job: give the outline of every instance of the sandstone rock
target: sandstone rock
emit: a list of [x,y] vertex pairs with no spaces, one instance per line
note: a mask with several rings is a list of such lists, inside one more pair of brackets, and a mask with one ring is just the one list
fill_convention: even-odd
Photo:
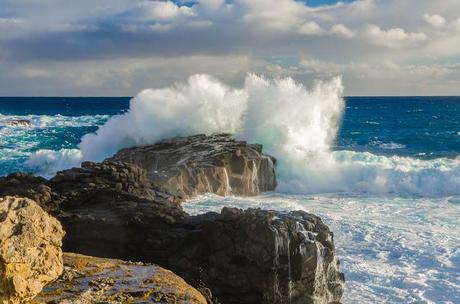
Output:
[[44,212],[40,206],[32,200],[24,198],[5,197],[0,199],[0,303],[10,304],[21,303],[30,300],[39,293],[46,284],[58,278],[63,271],[63,267],[61,246],[64,233],[59,222]]
[[270,191],[276,189],[276,179],[274,171],[274,159],[269,156],[262,154],[262,145],[250,145],[243,141],[237,141],[227,134],[219,134],[210,136],[202,135],[175,138],[163,141],[151,146],[138,147],[121,150],[108,160],[125,162],[135,164],[145,169],[153,183],[164,188],[169,192],[187,198],[206,193],[215,193],[219,195],[227,195],[231,194],[248,196],[257,195],[265,191]]
[[189,285],[181,278],[169,271],[155,265],[140,263],[134,263],[111,259],[93,257],[70,253],[64,253],[65,270],[59,280],[49,285],[35,298],[34,303],[84,304],[101,303],[113,304],[126,303],[204,304],[208,303],[205,297],[198,291]]

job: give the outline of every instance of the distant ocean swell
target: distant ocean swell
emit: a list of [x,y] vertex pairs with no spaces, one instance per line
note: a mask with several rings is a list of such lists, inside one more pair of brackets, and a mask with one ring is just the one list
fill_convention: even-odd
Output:
[[[138,145],[150,144],[167,137],[200,133],[231,132],[241,139],[264,144],[266,152],[276,157],[279,161],[277,170],[280,182],[279,191],[290,193],[318,193],[333,192],[385,194],[404,196],[425,196],[429,197],[452,196],[460,194],[460,160],[455,158],[418,159],[411,157],[378,155],[368,152],[358,152],[347,149],[334,151],[334,146],[343,116],[345,104],[341,79],[335,78],[328,82],[318,82],[309,89],[289,78],[272,80],[255,75],[248,75],[242,88],[231,88],[209,75],[194,75],[185,83],[165,88],[144,90],[131,100],[129,109],[126,113],[110,117],[98,116],[66,118],[57,116],[29,117],[37,128],[52,124],[66,126],[102,125],[96,131],[83,136],[77,149],[42,149],[30,155],[25,165],[32,170],[45,176],[50,176],[60,169],[78,165],[83,160],[101,161],[121,148]],[[405,148],[402,144],[377,142],[381,149],[394,150]],[[21,132],[21,128],[7,128],[1,132]]]

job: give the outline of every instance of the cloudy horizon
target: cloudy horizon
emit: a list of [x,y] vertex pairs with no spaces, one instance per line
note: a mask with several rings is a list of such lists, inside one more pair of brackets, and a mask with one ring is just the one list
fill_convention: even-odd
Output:
[[460,95],[460,0],[435,1],[421,0],[361,0],[340,2],[329,0],[302,1],[286,0],[211,0],[181,1],[83,0],[76,2],[57,0],[0,0],[0,96],[132,96],[147,87],[161,87],[179,81],[184,81],[195,72],[210,74],[231,85],[240,86],[247,73],[262,74],[273,78],[289,76],[309,86],[315,81],[342,75],[345,87],[345,95]]

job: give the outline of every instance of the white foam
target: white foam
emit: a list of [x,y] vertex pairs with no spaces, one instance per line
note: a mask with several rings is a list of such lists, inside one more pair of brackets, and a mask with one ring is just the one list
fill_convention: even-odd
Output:
[[50,150],[40,150],[32,154],[27,161],[26,164],[29,168],[45,177],[51,177],[58,171],[63,169],[72,167],[79,166],[82,160],[81,150],[77,149],[62,149],[58,151]]

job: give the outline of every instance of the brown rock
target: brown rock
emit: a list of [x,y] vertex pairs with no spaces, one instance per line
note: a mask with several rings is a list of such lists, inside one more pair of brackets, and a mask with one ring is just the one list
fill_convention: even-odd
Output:
[[140,263],[132,263],[119,260],[93,257],[70,253],[64,253],[65,270],[60,279],[46,287],[35,299],[34,303],[86,304],[99,303],[106,303],[110,304],[127,303],[204,304],[208,303],[204,296],[198,291],[172,272],[155,265]]
[[61,246],[64,233],[59,222],[48,214],[34,201],[24,198],[5,197],[0,199],[0,303],[10,304],[19,303],[30,300],[40,292],[45,285],[59,277],[63,270],[63,266]]

